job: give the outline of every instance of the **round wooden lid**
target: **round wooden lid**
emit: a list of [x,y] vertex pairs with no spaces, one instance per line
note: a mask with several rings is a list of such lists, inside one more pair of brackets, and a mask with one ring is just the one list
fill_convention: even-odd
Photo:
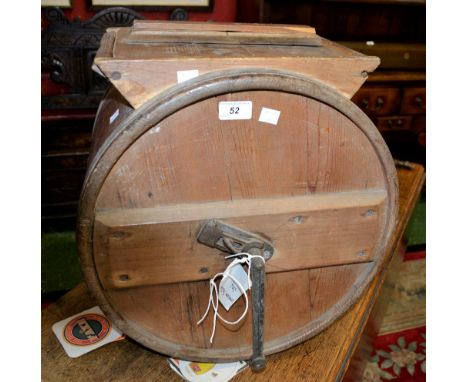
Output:
[[[379,269],[381,258],[394,228],[397,206],[396,172],[389,151],[374,125],[355,105],[332,89],[318,82],[285,72],[245,69],[203,76],[177,86],[155,98],[129,115],[107,138],[90,165],[81,200],[78,240],[84,270],[89,286],[110,319],[128,335],[151,349],[183,359],[222,361],[250,358],[252,353],[251,312],[235,328],[218,322],[214,343],[210,344],[212,313],[202,324],[197,325],[208,304],[210,278],[229,264],[220,251],[202,244],[196,239],[201,227],[210,219],[218,219],[269,240],[275,248],[274,256],[266,262],[265,307],[265,354],[283,350],[320,332],[350,307]],[[221,308],[222,315],[234,320],[244,311],[245,303],[241,298],[228,312]]]

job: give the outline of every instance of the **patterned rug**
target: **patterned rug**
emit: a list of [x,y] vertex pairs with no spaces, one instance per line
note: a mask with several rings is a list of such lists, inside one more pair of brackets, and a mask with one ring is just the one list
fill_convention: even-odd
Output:
[[426,337],[425,314],[425,292],[426,288],[425,275],[426,256],[424,251],[410,252],[406,254],[397,277],[393,286],[393,290],[388,309],[385,314],[379,334],[374,344],[374,350],[365,371],[363,382],[382,382],[391,380],[395,382],[418,382],[426,380]]

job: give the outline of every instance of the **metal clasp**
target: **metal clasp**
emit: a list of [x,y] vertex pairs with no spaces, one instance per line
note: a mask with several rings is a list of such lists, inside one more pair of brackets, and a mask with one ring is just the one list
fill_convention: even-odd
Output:
[[201,243],[228,253],[232,253],[249,252],[250,249],[257,248],[261,250],[261,256],[267,261],[274,255],[274,247],[269,241],[253,233],[249,232],[215,219],[213,219],[206,222],[201,229],[196,239]]

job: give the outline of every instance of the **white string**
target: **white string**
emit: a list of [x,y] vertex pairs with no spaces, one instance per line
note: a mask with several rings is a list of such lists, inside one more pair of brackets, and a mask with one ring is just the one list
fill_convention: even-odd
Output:
[[[232,261],[225,270],[224,272],[218,273],[210,279],[210,294],[207,308],[202,318],[197,323],[199,326],[207,317],[212,305],[214,312],[212,333],[210,339],[210,343],[213,343],[216,329],[216,322],[218,318],[228,325],[235,325],[241,321],[246,315],[248,311],[248,299],[247,290],[245,290],[239,281],[232,275],[228,272],[232,267],[238,264],[247,264],[248,268],[248,284],[250,289],[251,281],[251,259],[255,257],[261,258],[265,263],[265,259],[261,256],[257,255],[252,255],[248,253],[243,252],[224,257],[227,259],[229,258],[243,256]],[[218,288],[216,284],[216,279],[222,276],[228,276],[239,288],[242,292],[245,300],[245,309],[241,316],[236,321],[230,321],[221,316],[222,315],[218,312],[219,300]],[[213,291],[216,296],[216,303],[213,297]]]

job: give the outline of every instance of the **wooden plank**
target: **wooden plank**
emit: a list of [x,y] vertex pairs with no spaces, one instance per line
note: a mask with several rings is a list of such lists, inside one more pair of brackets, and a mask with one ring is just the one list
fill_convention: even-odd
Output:
[[[225,268],[226,264],[223,256],[218,255],[216,250],[197,243],[196,236],[205,220],[215,218],[249,231],[257,232],[272,241],[276,251],[273,257],[267,264],[266,272],[278,272],[339,264],[366,262],[372,259],[373,250],[379,237],[380,211],[386,199],[386,191],[369,191],[306,196],[298,197],[246,200],[166,206],[143,209],[128,209],[97,213],[94,238],[96,266],[102,282],[106,288],[119,288],[208,279]],[[294,217],[300,217],[299,224]]]
[[175,23],[159,22],[146,22],[140,23],[136,23],[128,36],[124,41],[131,44],[146,43],[186,43],[195,44],[204,43],[237,44],[284,45],[286,44],[295,45],[317,46],[321,46],[321,40],[315,33],[315,29],[305,26],[277,26],[273,25],[247,24],[196,23],[190,22]]
[[[176,42],[172,44],[164,43],[152,45],[150,49],[145,49],[144,44],[135,43],[139,40],[132,41],[133,37],[144,36],[143,31],[134,31],[129,28],[110,28],[105,35],[105,44],[101,45],[102,50],[98,51],[95,62],[99,65],[107,61],[149,60],[164,61],[187,61],[211,58],[222,61],[231,58],[270,58],[289,57],[297,59],[302,58],[335,58],[377,62],[376,57],[370,57],[328,40],[321,38],[320,46],[296,46],[292,44],[288,46],[278,45],[233,45],[223,46],[223,43],[213,44],[207,44],[201,43],[197,44]],[[151,31],[148,38],[153,35],[164,34],[160,31]],[[185,35],[185,31],[180,34]]]
[[369,206],[379,205],[386,199],[386,191],[377,189],[373,190],[333,193],[328,193],[302,196],[254,199],[246,199],[212,202],[163,205],[151,208],[137,208],[119,209],[98,211],[95,220],[109,227],[182,222],[210,219],[223,219],[280,214],[298,214],[305,211],[311,212],[315,211],[357,207],[362,208]]
[[224,23],[220,22],[210,23],[200,22],[180,21],[176,22],[172,21],[139,20],[135,20],[133,26],[134,30],[142,29],[151,30],[171,30],[210,31],[226,31],[276,34],[280,33],[297,34],[315,34],[315,28],[309,26],[301,25],[275,24],[243,23]]
[[135,22],[130,33],[123,41],[130,44],[143,44],[178,43],[200,44],[207,43],[230,44],[288,45],[321,46],[321,39],[315,33],[315,29],[307,26],[246,24],[226,23],[228,24],[218,23],[176,22],[153,22],[147,20],[143,22]]
[[300,46],[321,46],[321,39],[313,35],[298,36],[281,34],[261,33],[257,33],[253,36],[251,33],[235,32],[219,32],[215,31],[205,32],[181,31],[157,31],[146,30],[142,31],[134,31],[125,41],[130,44],[143,44],[180,43],[205,44],[240,45],[238,44],[253,45],[277,45]]

